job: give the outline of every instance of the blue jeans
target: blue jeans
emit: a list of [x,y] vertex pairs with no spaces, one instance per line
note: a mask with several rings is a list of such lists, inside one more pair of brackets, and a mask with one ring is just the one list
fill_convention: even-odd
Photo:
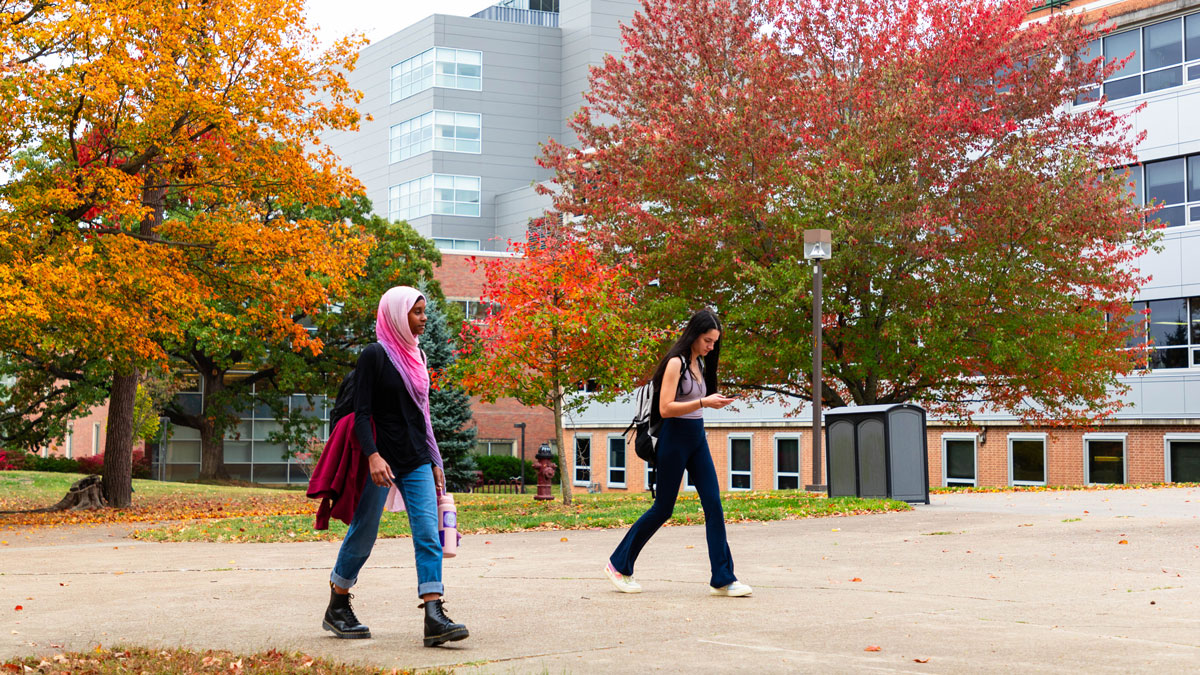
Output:
[[[397,476],[395,482],[403,498],[410,525],[415,553],[419,597],[430,593],[443,594],[442,571],[442,548],[439,537],[437,518],[437,499],[431,464],[426,464],[406,474]],[[331,577],[333,583],[342,588],[351,588],[357,581],[358,574],[369,557],[375,543],[388,488],[375,485],[368,475],[351,524],[342,543]]]
[[616,570],[624,575],[632,575],[634,564],[643,547],[653,535],[672,516],[685,468],[698,492],[705,516],[706,537],[711,569],[710,585],[719,589],[735,581],[732,558],[727,542],[718,480],[701,419],[668,418],[663,421],[657,445],[657,485],[655,503],[633,525],[610,557],[610,561]]

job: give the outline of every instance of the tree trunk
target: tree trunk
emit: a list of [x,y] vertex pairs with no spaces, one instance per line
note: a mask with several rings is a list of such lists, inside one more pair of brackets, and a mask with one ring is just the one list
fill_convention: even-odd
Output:
[[202,420],[199,430],[201,438],[201,479],[211,479],[228,480],[230,477],[224,464],[224,432],[216,429],[214,417],[209,414],[210,398],[224,389],[223,372],[214,368],[204,374],[204,396]]
[[138,377],[136,372],[114,375],[110,396],[104,456],[103,493],[111,507],[122,508],[130,506],[132,490],[132,463],[133,419]]
[[574,479],[567,473],[573,473],[573,460],[571,463],[571,471],[566,470],[568,466],[567,455],[568,450],[564,444],[564,433],[562,419],[562,407],[563,389],[559,387],[555,401],[554,412],[556,431],[556,443],[559,450],[560,465],[560,481],[563,497],[563,505],[572,505],[572,491],[571,486]]

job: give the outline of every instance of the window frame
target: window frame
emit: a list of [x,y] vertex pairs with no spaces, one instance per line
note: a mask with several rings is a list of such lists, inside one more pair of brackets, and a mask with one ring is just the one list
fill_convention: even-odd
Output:
[[[954,486],[977,486],[979,469],[979,432],[945,432],[941,434],[942,470],[942,486],[947,487],[952,486],[949,480],[955,480]],[[971,480],[948,477],[948,450],[947,441],[971,441],[974,449],[974,476]]]
[[[747,491],[753,489],[753,433],[731,433],[726,436],[727,482],[727,490],[732,491]],[[749,447],[749,459],[750,469],[745,471],[734,469],[733,456],[733,445],[734,441],[746,441]],[[734,487],[733,480],[735,476],[746,476],[749,481],[749,487]]]
[[[394,222],[409,221],[428,216],[475,218],[482,218],[482,176],[438,173],[432,173],[388,186],[388,219]],[[473,180],[477,182],[477,202],[438,200],[437,192],[448,188],[438,185],[440,179],[452,178],[450,190],[454,192],[460,191],[455,184],[458,179]],[[476,213],[443,213],[438,210],[438,204],[472,204],[476,205]],[[416,204],[400,208],[399,203],[402,197],[400,193],[405,187],[417,184],[417,188],[409,193],[418,195]],[[428,193],[429,202],[425,201],[425,193]]]
[[1179,432],[1175,433],[1167,433],[1163,435],[1164,465],[1164,482],[1169,483],[1177,482],[1173,479],[1171,472],[1170,442],[1174,441],[1181,442],[1189,442],[1200,443],[1200,433]]
[[[446,152],[462,154],[482,154],[482,114],[462,111],[435,108],[389,126],[389,142],[388,153],[389,165],[405,161],[430,152]],[[479,146],[474,150],[457,150],[459,116],[474,117],[477,123],[475,127],[463,126],[464,129],[474,128],[478,133],[475,143]],[[457,147],[450,149],[438,146],[437,128],[439,115],[453,115],[454,121],[452,128],[455,135],[451,137]],[[402,138],[406,135],[419,134],[417,143],[404,144]],[[405,124],[412,125],[407,133],[400,130]],[[404,154],[405,149],[415,146],[417,150],[410,150],[408,154]],[[428,121],[415,126],[418,121],[428,117]],[[428,128],[428,138],[426,142],[425,133]]]
[[[789,432],[787,433],[778,433],[773,436],[773,485],[776,490],[788,489],[780,487],[779,482],[780,477],[796,477],[796,490],[802,490],[804,486],[802,479],[802,460],[803,437],[801,432]],[[779,440],[796,440],[797,470],[794,474],[790,472],[780,472],[779,467]]]
[[1128,485],[1128,434],[1124,432],[1095,432],[1093,433],[1085,433],[1082,437],[1082,454],[1085,485],[1107,485],[1111,483],[1095,483],[1091,480],[1089,461],[1089,441],[1120,441],[1122,448],[1122,484]]
[[[1124,59],[1128,54],[1115,54],[1111,56],[1105,53],[1106,42],[1123,34],[1137,32],[1135,56],[1137,72],[1111,76],[1107,79],[1101,79],[1093,85],[1094,94],[1086,100],[1075,99],[1074,107],[1096,105],[1101,97],[1108,95],[1105,84],[1137,79],[1138,93],[1108,99],[1110,103],[1145,96],[1154,95],[1200,82],[1200,55],[1189,55],[1187,48],[1187,31],[1190,20],[1200,24],[1200,12],[1191,12],[1131,27],[1124,27],[1097,40],[1099,44],[1099,54],[1089,56],[1094,59],[1099,56],[1105,65],[1114,60]],[[1147,69],[1145,57],[1148,51],[1147,30],[1174,21],[1179,21],[1180,61]],[[1146,76],[1166,72],[1174,68],[1179,68],[1179,83],[1147,91]]]
[[[591,483],[591,475],[593,459],[592,455],[593,447],[593,434],[589,433],[581,434],[573,434],[572,447],[573,445],[572,471],[572,485],[579,487],[590,487]],[[587,471],[587,478],[581,482],[579,479],[579,473],[581,469],[579,462],[579,450],[578,441],[581,439],[587,439],[588,443],[588,464],[582,469]]]
[[[1044,432],[1012,432],[1007,435],[1007,457],[1008,485],[1013,486],[1046,486],[1048,482],[1048,434]],[[1032,441],[1039,440],[1042,444],[1043,480],[1039,482],[1034,481],[1015,480],[1014,468],[1013,441]]]
[[[626,488],[628,481],[628,458],[629,446],[628,439],[624,434],[618,433],[611,433],[606,435],[605,455],[606,463],[606,487],[611,488]],[[622,448],[622,463],[619,468],[615,469],[612,462],[613,450],[613,442],[620,441]],[[618,469],[623,475],[623,480],[619,481],[613,481],[613,471]]]

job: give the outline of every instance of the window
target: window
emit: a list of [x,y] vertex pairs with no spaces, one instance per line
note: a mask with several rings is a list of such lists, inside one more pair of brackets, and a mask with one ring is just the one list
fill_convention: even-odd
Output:
[[645,489],[649,490],[653,484],[656,490],[658,489],[657,482],[657,471],[655,467],[651,467],[648,463],[644,462],[644,485]]
[[1149,367],[1153,369],[1180,369],[1200,366],[1200,296],[1195,297],[1132,302],[1132,311],[1126,322],[1136,322],[1144,319],[1143,311],[1149,313],[1149,320],[1145,330],[1135,334],[1126,342],[1129,347],[1141,346],[1147,339],[1153,340],[1149,356]]
[[484,440],[477,441],[474,453],[478,455],[493,456],[497,455],[502,456],[515,456],[516,441],[512,440]]
[[619,435],[608,437],[608,487],[626,487],[626,437]]
[[1122,484],[1126,482],[1125,459],[1125,434],[1084,434],[1084,443],[1085,459],[1084,463],[1085,475],[1085,482],[1091,484],[1095,483]]
[[[1102,55],[1106,63],[1124,61],[1120,68],[1109,75],[1102,85],[1103,94],[1111,101],[1179,86],[1185,83],[1200,80],[1200,14],[1192,14],[1185,17],[1172,19],[1109,35],[1100,40],[1093,40],[1079,55],[1080,61],[1088,61]],[[1090,103],[1099,100],[1099,89],[1088,89],[1077,97],[1076,104]]]
[[436,110],[413,118],[391,127],[390,134],[390,162],[399,162],[413,156],[434,150],[452,152],[481,153],[480,133],[481,125],[481,114]]
[[796,490],[800,488],[800,436],[775,436],[775,489],[784,490]]
[[587,486],[591,483],[590,469],[591,463],[591,435],[575,435],[574,485]]
[[481,87],[482,52],[478,51],[437,47],[427,50],[392,67],[391,72],[391,102],[393,103],[435,86],[479,91]]
[[100,454],[101,436],[101,423],[93,423],[92,445],[91,454],[94,455]]
[[68,430],[64,440],[64,456],[69,459],[73,457],[73,424],[68,425]]
[[394,221],[408,220],[432,214],[478,217],[480,213],[481,178],[474,176],[464,176],[441,174],[434,174],[393,186],[389,190],[389,219]]
[[1164,436],[1165,452],[1165,481],[1170,482],[1200,482],[1200,434],[1176,434]]
[[729,452],[728,456],[730,476],[729,486],[731,490],[750,490],[752,485],[751,475],[752,459],[752,437],[729,437],[728,444]]
[[481,322],[487,318],[489,312],[500,306],[493,303],[483,302],[479,300],[452,300],[448,301],[463,309],[465,321]]
[[1132,166],[1114,170],[1124,174],[1131,198],[1136,205],[1146,206],[1161,205],[1156,212],[1147,216],[1147,221],[1159,221],[1164,227],[1178,227],[1188,225],[1200,225],[1200,153],[1145,163],[1145,166]]
[[976,433],[968,434],[943,434],[943,483],[948,486],[955,485],[976,485]]
[[472,239],[434,238],[433,240],[436,247],[441,250],[462,250],[477,251],[481,250],[481,240]]
[[1009,465],[1010,485],[1046,485],[1046,434],[1008,434]]

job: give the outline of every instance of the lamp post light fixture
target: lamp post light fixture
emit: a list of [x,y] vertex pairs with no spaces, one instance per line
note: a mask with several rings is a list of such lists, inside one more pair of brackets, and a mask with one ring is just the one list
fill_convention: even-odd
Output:
[[518,428],[521,430],[520,449],[520,469],[519,473],[520,489],[520,493],[524,495],[524,476],[525,446],[526,422],[513,423],[514,428]]
[[821,481],[821,464],[820,439],[821,435],[822,347],[822,260],[830,259],[832,252],[832,239],[830,230],[822,229],[810,229],[804,231],[804,258],[814,262],[812,299],[813,347],[812,370],[812,484],[805,486],[807,491],[826,491],[827,487]]

